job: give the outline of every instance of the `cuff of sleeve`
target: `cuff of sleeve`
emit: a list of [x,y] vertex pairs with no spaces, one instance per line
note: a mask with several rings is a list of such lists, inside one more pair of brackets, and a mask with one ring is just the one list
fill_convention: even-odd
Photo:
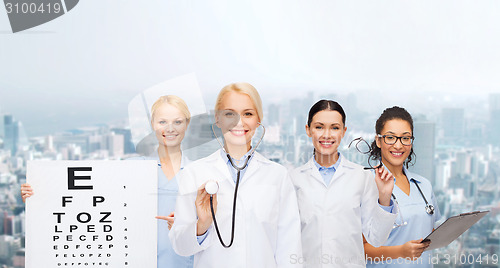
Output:
[[201,245],[205,240],[208,235],[208,234],[210,230],[210,227],[203,235],[197,236],[197,240],[199,245]]
[[390,204],[391,205],[387,206],[380,205],[380,202],[379,205],[380,207],[387,212],[392,213],[393,213],[394,204],[392,199],[390,200]]

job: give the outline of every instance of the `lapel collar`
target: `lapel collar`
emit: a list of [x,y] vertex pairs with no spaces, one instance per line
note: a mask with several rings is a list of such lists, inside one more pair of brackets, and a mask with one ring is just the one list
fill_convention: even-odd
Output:
[[207,163],[208,163],[213,166],[218,172],[218,173],[223,175],[223,177],[219,178],[218,179],[219,182],[224,182],[222,181],[226,180],[234,186],[235,184],[232,179],[230,174],[226,163],[227,159],[221,149],[220,149],[215,152],[209,156],[207,158]]
[[343,176],[345,175],[345,173],[354,168],[356,168],[357,165],[350,161],[342,154],[341,155],[341,160],[340,164],[333,177],[330,183],[330,185],[335,181],[339,179]]
[[[335,181],[339,179],[345,174],[345,170],[350,168],[349,165],[349,163],[346,163],[348,161],[344,158],[346,157],[342,157],[340,164],[334,174],[330,182],[330,184],[331,186],[334,182]],[[347,166],[345,165],[347,164]]]
[[315,156],[311,157],[306,166],[303,170],[303,172],[308,172],[311,177],[316,180],[320,183],[326,186],[324,181],[318,169],[314,163],[314,157]]
[[240,178],[242,179],[240,183],[244,183],[249,178],[257,171],[260,169],[264,162],[268,161],[270,160],[268,160],[260,154],[258,152],[254,152],[254,154],[248,165],[247,169],[244,175],[244,178]]

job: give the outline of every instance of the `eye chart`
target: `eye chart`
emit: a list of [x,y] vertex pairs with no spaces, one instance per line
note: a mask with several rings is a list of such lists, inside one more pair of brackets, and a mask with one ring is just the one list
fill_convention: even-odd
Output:
[[156,267],[157,233],[157,166],[156,161],[142,161],[32,161],[28,163],[27,182],[32,186],[34,194],[26,202],[26,268],[43,267]]

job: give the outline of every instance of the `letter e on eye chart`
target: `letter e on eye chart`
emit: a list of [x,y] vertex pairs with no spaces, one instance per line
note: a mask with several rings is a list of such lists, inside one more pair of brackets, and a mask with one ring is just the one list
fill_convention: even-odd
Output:
[[140,161],[29,161],[27,168],[27,182],[32,186],[34,194],[26,200],[26,268],[71,266],[76,267],[156,267],[157,231],[157,165],[156,161],[138,160]]

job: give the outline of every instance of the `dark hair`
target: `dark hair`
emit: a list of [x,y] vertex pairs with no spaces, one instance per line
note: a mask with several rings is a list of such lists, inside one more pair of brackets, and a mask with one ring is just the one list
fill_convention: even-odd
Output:
[[[413,120],[411,116],[407,110],[397,106],[393,106],[395,107],[385,109],[376,122],[375,128],[376,134],[381,134],[382,131],[387,121],[397,119],[403,120],[409,123],[411,128],[412,134],[414,129],[413,124]],[[381,149],[377,146],[375,138],[371,145],[371,149],[370,158],[374,160],[378,160],[381,156]],[[404,164],[408,169],[409,164],[415,164],[410,162],[416,157],[412,146],[409,156],[405,161]]]
[[332,100],[324,100],[324,99],[317,102],[310,108],[308,118],[307,125],[310,127],[313,118],[315,114],[321,111],[327,110],[328,111],[336,111],[340,113],[342,117],[342,121],[345,127],[346,116],[344,111],[341,105],[338,103]]

